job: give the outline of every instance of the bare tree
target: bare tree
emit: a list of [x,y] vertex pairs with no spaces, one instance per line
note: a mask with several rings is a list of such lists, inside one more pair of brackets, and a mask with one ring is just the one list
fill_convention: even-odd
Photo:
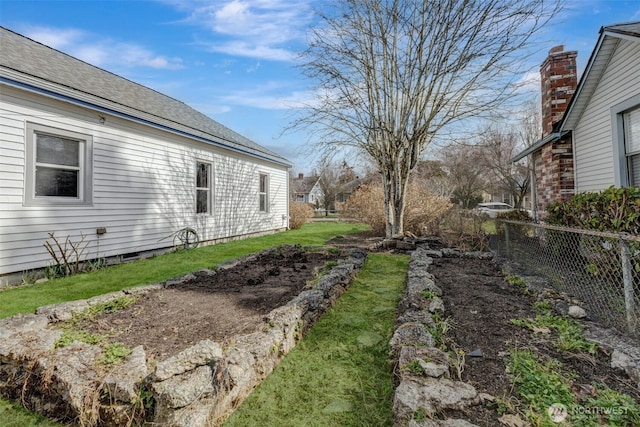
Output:
[[327,146],[334,144],[359,147],[372,157],[381,173],[385,197],[386,235],[392,237],[403,234],[404,203],[409,175],[424,149],[451,124],[463,118],[482,115],[495,110],[512,95],[513,73],[522,71],[519,67],[522,54],[526,52],[533,37],[559,9],[561,0],[338,0],[321,17],[321,25],[313,31],[309,47],[303,57],[303,71],[318,82],[318,99],[308,105],[304,115],[293,123],[293,127],[310,126],[316,139]]
[[510,195],[513,200],[514,206],[520,208],[522,207],[523,201],[529,192],[530,186],[530,172],[527,164],[515,164],[510,161],[523,147],[519,141],[518,134],[515,130],[503,129],[494,127],[487,129],[483,136],[480,144],[482,156],[481,162],[484,166],[491,177],[489,181],[496,184],[494,189],[500,190]]
[[335,204],[339,194],[343,191],[343,186],[356,178],[356,175],[351,166],[344,159],[339,165],[326,159],[319,165],[319,186],[323,195],[319,202],[325,211],[325,216],[328,216],[328,212],[336,209]]
[[451,189],[451,200],[456,204],[464,208],[473,208],[478,203],[482,201],[482,193],[487,185],[487,170],[483,163],[483,155],[479,147],[474,145],[458,144],[444,148],[441,152],[443,170],[447,171],[448,182]]

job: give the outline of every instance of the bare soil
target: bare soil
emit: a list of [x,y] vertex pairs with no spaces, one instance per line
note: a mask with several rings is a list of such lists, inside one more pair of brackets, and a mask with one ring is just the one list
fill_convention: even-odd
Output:
[[287,303],[300,293],[326,263],[338,259],[339,255],[334,252],[307,252],[296,246],[284,246],[240,260],[233,267],[221,269],[215,273],[197,272],[195,278],[167,288],[146,293],[138,301],[124,309],[111,313],[101,314],[83,324],[82,328],[90,332],[109,337],[110,342],[120,342],[131,348],[142,344],[149,359],[163,360],[204,339],[222,342],[235,336],[256,332],[264,326],[264,317],[272,310]]
[[[435,277],[436,284],[442,289],[445,306],[445,317],[449,317],[453,327],[449,336],[451,345],[468,352],[480,350],[482,357],[466,357],[462,380],[471,384],[479,391],[500,398],[517,397],[509,382],[505,361],[511,349],[533,349],[538,356],[552,357],[560,361],[567,370],[576,373],[572,388],[579,395],[596,383],[640,399],[638,389],[623,371],[610,368],[610,355],[601,349],[594,357],[583,353],[558,352],[554,347],[554,334],[533,334],[524,328],[511,324],[510,319],[533,318],[536,314],[533,308],[535,295],[525,295],[519,288],[506,283],[500,269],[493,261],[458,258],[442,258],[435,260],[429,270]],[[501,425],[496,405],[489,402],[472,408],[466,413],[449,413],[445,415],[463,418],[480,426],[494,427]],[[510,398],[511,402],[517,404],[517,400]]]
[[[304,252],[298,247],[287,247],[246,258],[232,267],[212,274],[196,273],[195,279],[164,289],[148,293],[124,310],[98,316],[83,326],[93,332],[109,336],[112,342],[121,342],[130,348],[142,344],[149,357],[162,360],[205,338],[223,342],[236,335],[254,332],[263,327],[264,316],[273,309],[285,304],[302,291],[326,262],[337,259],[337,255],[326,252]],[[578,390],[581,385],[602,384],[640,399],[640,394],[623,371],[610,369],[610,356],[601,350],[595,357],[556,352],[550,335],[533,335],[523,328],[512,325],[509,320],[536,316],[533,308],[534,296],[526,295],[506,282],[500,269],[493,261],[458,258],[443,258],[435,260],[429,271],[435,276],[436,283],[443,291],[446,313],[453,328],[449,335],[450,346],[469,352],[480,349],[482,357],[467,356],[462,379],[471,384],[480,392],[499,397],[515,396],[509,381],[505,361],[510,348],[531,348],[541,355],[554,357],[576,374],[575,386]],[[462,413],[447,413],[442,416],[464,418],[480,426],[499,427],[497,407],[489,402]],[[328,243],[333,246],[369,248],[381,240],[367,232],[359,235],[340,236]]]

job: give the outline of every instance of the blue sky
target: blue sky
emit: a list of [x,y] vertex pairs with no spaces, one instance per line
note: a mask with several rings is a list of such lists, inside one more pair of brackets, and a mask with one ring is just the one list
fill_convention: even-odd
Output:
[[[296,54],[305,48],[306,30],[314,21],[313,10],[328,5],[328,0],[106,0],[0,0],[0,25],[95,65],[178,99],[240,133],[286,157],[294,163],[294,172],[309,173],[317,161],[303,133],[282,133],[290,120],[292,107],[309,98],[310,82],[304,79],[296,67]],[[582,72],[597,40],[599,27],[640,19],[640,0],[566,0],[566,8],[546,31],[538,53],[531,58],[532,75],[537,77],[538,67],[552,46],[564,44],[568,50],[578,50],[578,69]],[[539,90],[536,82],[531,85],[532,97]]]

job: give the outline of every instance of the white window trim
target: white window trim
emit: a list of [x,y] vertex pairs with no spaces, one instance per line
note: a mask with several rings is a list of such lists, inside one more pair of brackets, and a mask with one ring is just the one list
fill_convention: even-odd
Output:
[[[93,169],[93,139],[91,135],[84,134],[35,123],[27,122],[25,130],[25,173],[24,206],[91,206],[93,201]],[[79,141],[79,156],[78,197],[35,196],[36,174],[36,133],[46,134]]]
[[[197,215],[204,215],[208,216],[212,215],[213,186],[213,165],[210,161],[200,160],[196,160],[195,171],[196,171],[195,182],[195,205],[194,207]],[[204,164],[209,166],[208,171],[208,178],[207,176],[208,187],[197,187],[197,182],[198,164]],[[198,191],[205,191],[205,189],[208,193],[207,206],[207,212],[197,212],[197,195]]]
[[[264,213],[268,213],[270,209],[269,205],[270,187],[270,178],[269,173],[259,172],[258,187],[258,208],[259,212]],[[266,183],[266,191],[264,192],[261,191],[260,186],[263,176],[265,177]],[[260,200],[264,194],[265,200],[265,208],[262,210]]]

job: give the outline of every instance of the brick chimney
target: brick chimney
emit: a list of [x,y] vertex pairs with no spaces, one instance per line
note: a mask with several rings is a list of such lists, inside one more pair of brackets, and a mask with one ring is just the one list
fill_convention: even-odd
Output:
[[564,51],[564,46],[560,45],[552,48],[549,52],[548,56],[542,64],[540,68],[541,80],[542,119],[543,137],[548,135],[553,132],[553,125],[561,119],[577,86],[577,70],[576,63],[577,51]]

